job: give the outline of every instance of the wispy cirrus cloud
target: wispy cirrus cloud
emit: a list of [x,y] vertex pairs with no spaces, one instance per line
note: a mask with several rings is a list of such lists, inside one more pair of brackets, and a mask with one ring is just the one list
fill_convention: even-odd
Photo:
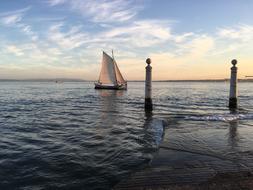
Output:
[[55,6],[65,4],[67,4],[72,10],[77,11],[82,15],[91,19],[91,21],[101,23],[114,22],[114,23],[127,21],[131,19],[136,16],[138,12],[142,9],[142,6],[135,0],[127,0],[129,1],[121,0],[84,0],[86,1],[80,0],[49,0],[48,3],[51,6]]
[[67,1],[65,0],[49,0],[48,3],[50,6],[54,6],[65,3]]
[[181,34],[177,35],[174,35],[174,40],[176,43],[180,43],[183,42],[189,38],[191,38],[195,35],[194,34],[193,32],[187,32],[185,33],[184,33],[180,35]]
[[112,29],[107,31],[102,34],[103,38],[108,39],[119,38],[137,47],[146,47],[157,44],[166,42],[168,40],[172,38],[170,27],[168,27],[167,23],[161,21],[153,20],[144,20],[140,21],[135,21],[132,23],[125,26],[112,28]]
[[222,28],[218,30],[218,36],[223,38],[237,40],[245,41],[252,40],[253,38],[253,26],[251,25],[247,25],[243,24],[245,25],[241,25],[234,27],[232,27]]
[[16,44],[18,43],[5,44],[2,48],[4,49],[3,54],[11,54],[19,58],[17,61],[22,63],[27,66],[28,65],[36,65],[40,64],[45,65],[52,65],[59,62],[60,59],[62,59],[63,55],[62,51],[58,48],[56,47],[52,47],[50,44],[41,42],[40,43],[36,42],[37,43],[33,42],[32,43]]
[[13,25],[21,21],[23,16],[21,14],[17,14],[15,15],[11,15],[2,17],[1,20],[2,24],[7,25]]
[[141,20],[126,24],[123,26],[117,26],[104,28],[100,31],[93,32],[86,31],[85,33],[83,26],[72,26],[70,27],[63,23],[63,22],[52,25],[51,26],[48,32],[48,40],[56,44],[61,48],[70,50],[82,47],[84,49],[93,49],[94,52],[103,49],[118,49],[122,52],[131,50],[130,55],[137,55],[132,50],[138,51],[138,49],[143,50],[143,48],[152,48],[159,47],[159,45],[166,45],[166,43],[184,43],[194,35],[193,33],[187,33],[177,34],[173,33],[170,21],[152,20]]
[[196,34],[192,36],[191,37],[188,41],[181,43],[177,45],[177,51],[176,49],[177,54],[190,60],[191,58],[191,60],[196,59],[194,60],[201,59],[206,56],[208,56],[208,53],[214,48],[215,44],[215,38],[212,36],[205,34]]
[[20,9],[9,11],[5,12],[1,12],[0,14],[0,18],[1,17],[12,15],[22,14],[26,12],[31,9],[31,6],[27,6],[27,7]]
[[32,31],[32,27],[30,25],[23,23],[23,19],[25,15],[25,13],[31,9],[30,5],[29,7],[23,8],[24,9],[19,9],[14,11],[4,12],[5,13],[0,13],[0,23],[5,26],[8,27],[15,27],[19,29],[25,34],[30,37],[34,41],[38,39],[38,37],[36,33]]
[[38,39],[38,35],[33,31],[31,26],[27,24],[20,23],[16,26],[21,29],[22,32],[28,36],[34,41],[36,41]]
[[88,35],[80,30],[80,26],[76,26],[72,27],[66,32],[62,32],[61,30],[64,25],[63,23],[58,23],[51,26],[48,33],[48,39],[52,42],[56,43],[59,46],[64,49],[73,49],[79,47],[84,43],[85,43],[88,38]]
[[22,20],[25,13],[26,12],[32,8],[30,6],[25,8],[12,11],[11,11],[0,13],[0,22],[4,25],[14,25],[18,23]]
[[216,56],[217,55],[226,55],[226,56],[232,53],[236,55],[241,54],[242,50],[243,51],[245,56],[251,55],[252,50],[253,38],[253,25],[247,24],[241,24],[234,26],[230,26],[219,28],[217,30],[216,34],[214,35],[216,42],[216,47],[214,51],[212,51],[212,55]]

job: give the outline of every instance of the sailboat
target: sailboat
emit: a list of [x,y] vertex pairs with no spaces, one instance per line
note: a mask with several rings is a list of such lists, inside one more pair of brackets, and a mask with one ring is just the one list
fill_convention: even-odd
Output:
[[103,51],[102,66],[101,71],[99,76],[99,80],[96,82],[95,83],[95,89],[107,89],[122,90],[126,90],[127,88],[127,83],[124,79],[120,71],[114,58],[113,51],[112,52],[112,57]]

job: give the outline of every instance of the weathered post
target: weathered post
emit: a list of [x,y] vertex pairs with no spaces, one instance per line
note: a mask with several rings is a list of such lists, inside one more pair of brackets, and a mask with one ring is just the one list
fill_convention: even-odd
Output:
[[231,67],[231,71],[230,86],[229,103],[229,108],[232,109],[236,109],[238,107],[237,98],[237,66],[236,68],[237,60],[235,59],[234,58],[231,62],[233,66]]
[[145,89],[145,110],[152,110],[153,106],[152,105],[152,96],[151,98],[152,94],[152,67],[150,66],[151,62],[151,60],[152,59],[148,58],[147,57],[146,62],[148,65],[146,67],[146,72]]

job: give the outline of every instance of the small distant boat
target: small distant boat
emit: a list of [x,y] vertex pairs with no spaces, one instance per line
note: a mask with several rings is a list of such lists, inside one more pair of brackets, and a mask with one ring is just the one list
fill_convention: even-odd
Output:
[[113,51],[112,53],[112,57],[111,57],[107,54],[104,52],[103,51],[102,66],[98,82],[95,82],[95,89],[107,89],[122,90],[126,90],[127,88],[127,83],[124,79],[118,67],[113,55]]
[[55,83],[63,83],[63,81],[56,80]]

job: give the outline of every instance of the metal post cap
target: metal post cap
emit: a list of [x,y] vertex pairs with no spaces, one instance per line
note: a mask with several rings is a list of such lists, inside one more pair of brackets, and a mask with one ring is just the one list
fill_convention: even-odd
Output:
[[235,59],[234,58],[231,62],[234,67],[237,63],[237,60]]
[[146,61],[147,64],[151,64],[151,59],[149,58],[147,58]]

